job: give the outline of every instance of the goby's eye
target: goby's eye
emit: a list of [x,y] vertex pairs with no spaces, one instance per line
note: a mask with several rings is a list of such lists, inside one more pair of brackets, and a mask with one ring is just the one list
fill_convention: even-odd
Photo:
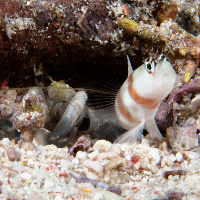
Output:
[[145,63],[145,67],[148,73],[154,73],[155,67],[157,64],[154,59],[150,57],[151,58],[146,59]]
[[155,63],[153,62],[146,62],[146,63],[145,67],[148,73],[154,73],[155,67]]
[[146,69],[149,71],[153,70],[152,69],[152,67],[151,63],[147,63],[146,65]]

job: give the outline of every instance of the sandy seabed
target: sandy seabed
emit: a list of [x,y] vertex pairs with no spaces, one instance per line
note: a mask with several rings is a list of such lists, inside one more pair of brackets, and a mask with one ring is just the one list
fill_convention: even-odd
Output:
[[6,138],[0,141],[0,168],[1,166],[0,175],[1,190],[0,199],[4,200],[12,199],[19,200],[23,199],[34,200],[32,199],[43,200],[53,199],[57,200],[68,199],[74,200],[85,199],[101,200],[116,199],[125,199],[129,200],[134,199],[200,199],[200,190],[199,186],[200,176],[200,171],[199,152],[187,151],[173,153],[168,150],[164,141],[159,148],[154,148],[149,145],[147,140],[143,139],[141,143],[131,145],[123,144],[112,144],[108,141],[102,140],[97,141],[87,152],[81,151],[77,152],[76,157],[69,155],[69,148],[58,148],[54,145],[38,146],[32,151],[27,151]]

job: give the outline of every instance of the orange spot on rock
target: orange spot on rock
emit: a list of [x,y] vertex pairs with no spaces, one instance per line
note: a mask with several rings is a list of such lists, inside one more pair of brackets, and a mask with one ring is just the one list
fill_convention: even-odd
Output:
[[122,6],[124,13],[125,16],[129,15],[128,9],[127,8],[125,4],[122,5]]

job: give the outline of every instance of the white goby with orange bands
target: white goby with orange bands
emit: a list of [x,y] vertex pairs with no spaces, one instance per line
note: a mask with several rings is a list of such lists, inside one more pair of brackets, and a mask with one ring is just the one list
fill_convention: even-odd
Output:
[[117,119],[120,125],[128,131],[126,132],[115,141],[118,143],[132,143],[138,139],[136,138],[141,138],[143,129],[146,129],[150,135],[150,137],[155,139],[162,140],[163,137],[160,132],[158,128],[154,119],[156,113],[159,106],[161,102],[172,90],[176,82],[177,76],[175,71],[170,63],[164,55],[162,55],[157,59],[150,58],[146,59],[145,63],[133,71],[133,70],[129,59],[127,55],[128,63],[128,77],[121,87],[116,97],[115,104],[115,110]]

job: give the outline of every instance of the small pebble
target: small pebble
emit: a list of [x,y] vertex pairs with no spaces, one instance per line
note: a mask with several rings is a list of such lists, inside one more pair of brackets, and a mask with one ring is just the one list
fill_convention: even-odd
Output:
[[18,142],[18,146],[21,148],[22,148],[27,151],[32,151],[36,148],[34,144],[30,142],[25,142],[21,140]]
[[176,158],[179,163],[182,159],[183,157],[183,155],[179,152],[177,152],[176,154]]
[[6,147],[10,146],[10,140],[7,138],[3,138],[1,142],[2,145]]
[[109,147],[113,144],[108,141],[104,140],[98,140],[93,146],[94,150],[95,148],[104,147]]
[[30,167],[34,167],[35,162],[31,159],[29,159],[27,165]]
[[17,155],[13,147],[9,147],[6,151],[8,158],[10,161],[16,161],[17,159]]
[[98,173],[103,171],[103,166],[100,165],[98,161],[92,161],[88,159],[86,160],[85,160],[83,164],[84,166],[97,172],[98,172]]
[[20,174],[20,176],[22,179],[23,180],[28,180],[32,178],[32,175],[28,172],[24,172]]
[[87,157],[87,152],[78,151],[76,155],[76,158],[79,159],[84,159],[84,161]]

